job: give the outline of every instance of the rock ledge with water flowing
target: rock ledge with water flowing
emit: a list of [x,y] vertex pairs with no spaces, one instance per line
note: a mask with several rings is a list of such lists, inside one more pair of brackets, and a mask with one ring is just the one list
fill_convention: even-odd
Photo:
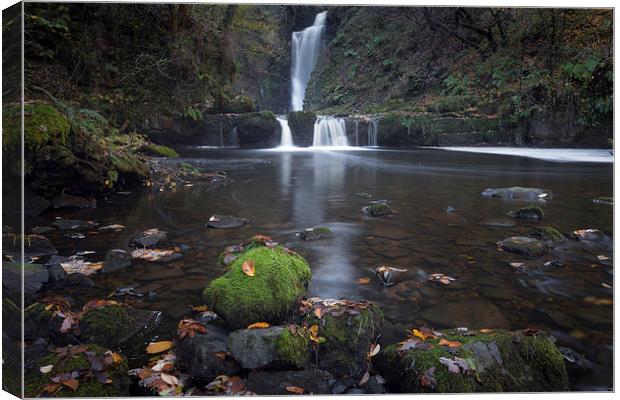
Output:
[[482,196],[487,197],[521,200],[550,200],[553,198],[553,194],[549,189],[520,187],[499,188],[488,188],[482,192]]

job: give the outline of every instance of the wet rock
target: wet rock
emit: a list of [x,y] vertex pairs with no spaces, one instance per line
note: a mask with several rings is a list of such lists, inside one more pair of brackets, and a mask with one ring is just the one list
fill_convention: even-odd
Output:
[[34,234],[39,235],[43,235],[47,233],[55,231],[53,230],[55,229],[49,226],[38,226],[33,228],[32,227],[31,232]]
[[83,197],[63,194],[61,193],[53,198],[52,201],[53,208],[57,209],[60,208],[96,208],[96,199],[92,197]]
[[306,303],[304,318],[308,326],[318,325],[318,336],[325,338],[325,342],[320,344],[317,357],[319,368],[329,372],[336,377],[347,377],[359,381],[366,369],[367,355],[371,344],[375,343],[382,331],[383,313],[377,305],[366,301],[336,300],[329,299],[309,298]]
[[493,303],[483,300],[471,300],[441,304],[426,310],[420,313],[420,317],[436,327],[459,327],[466,326],[470,328],[494,328],[503,329],[510,328],[510,324],[498,308]]
[[102,273],[110,273],[131,266],[132,262],[132,256],[129,252],[119,249],[112,249],[114,250],[109,250],[105,257],[103,264]]
[[[57,251],[50,240],[44,236],[38,235],[28,235],[23,237],[24,255],[26,261],[32,259],[36,260],[40,258],[48,257],[57,253]],[[19,260],[21,254],[22,236],[8,233],[2,235],[2,254],[16,260]]]
[[507,188],[490,188],[483,191],[481,196],[488,197],[524,200],[550,200],[554,197],[552,193],[549,189],[520,187],[509,187]]
[[514,218],[523,219],[534,219],[539,220],[544,218],[544,214],[543,210],[538,206],[534,205],[530,205],[519,209],[515,211],[510,211],[508,214]]
[[605,241],[609,238],[603,232],[597,229],[579,229],[581,230],[576,230],[572,232],[572,236],[580,241],[587,241],[596,242]]
[[68,274],[62,282],[63,287],[72,288],[91,288],[95,287],[94,281],[87,276],[79,273],[71,273],[73,274]]
[[39,215],[51,207],[52,203],[44,197],[38,195],[31,189],[29,185],[25,185],[24,190],[24,215],[30,217]]
[[37,302],[30,305],[24,309],[24,337],[27,342],[32,342],[38,339],[43,338],[47,339],[50,343],[61,346],[65,346],[69,344],[77,342],[77,338],[73,331],[61,332],[61,328],[64,320],[64,312],[68,311],[69,303],[67,303],[67,309],[59,309],[55,307],[47,309],[49,303]]
[[[21,290],[23,282],[23,292],[26,303],[30,303],[37,293],[49,280],[49,273],[43,265],[37,264],[25,264],[10,262],[2,262],[2,285],[4,296],[7,296],[15,302],[21,304]],[[22,270],[23,272],[23,281],[22,280]]]
[[317,227],[313,228],[309,228],[296,234],[300,239],[306,241],[311,241],[323,239],[332,238],[333,234],[329,228],[325,227]]
[[125,347],[129,353],[142,355],[147,342],[150,340],[150,336],[160,320],[160,312],[134,308],[129,306],[118,305],[108,305],[88,310],[81,317],[79,322],[80,336],[81,340],[99,344],[110,347]]
[[181,339],[177,336],[175,339],[175,351],[177,363],[182,370],[186,372],[193,378],[209,380],[213,380],[216,376],[223,375],[233,376],[237,375],[241,372],[241,368],[228,352],[227,343],[229,333],[227,329],[213,324],[206,326],[206,333],[197,332],[193,338],[188,335]]
[[206,225],[211,228],[224,229],[228,229],[237,228],[249,223],[249,220],[245,218],[240,218],[228,215],[212,215]]
[[612,205],[613,207],[614,201],[613,197],[598,197],[593,199],[593,203],[596,204]]
[[60,281],[64,280],[67,276],[67,274],[63,268],[62,269],[61,263],[67,262],[69,259],[69,257],[54,255],[50,257],[50,258],[45,265],[49,273],[50,281]]
[[585,356],[579,353],[572,349],[565,347],[558,347],[558,349],[562,355],[566,369],[569,375],[574,376],[580,375],[587,372],[591,370],[592,366],[591,362],[585,358]]
[[294,367],[292,368],[301,368],[308,364],[310,359],[309,342],[299,327],[299,333],[292,333],[288,326],[275,326],[263,329],[243,329],[232,332],[228,339],[228,349],[237,362],[245,369]]
[[434,345],[431,351],[427,346],[417,346],[416,339],[408,339],[406,348],[399,344],[387,346],[376,358],[375,364],[392,389],[400,392],[411,393],[429,392],[446,393],[481,392],[531,392],[568,391],[568,379],[562,356],[551,339],[543,334],[526,330],[519,332],[493,331],[489,333],[474,332],[474,336],[465,336],[452,331],[442,331],[442,335],[450,335],[450,340],[457,341],[463,345],[457,347],[437,346],[440,338],[428,339],[424,344]]
[[548,245],[544,242],[533,238],[522,236],[517,236],[508,238],[497,243],[498,247],[502,250],[519,254],[532,258],[534,258],[546,254],[548,251]]
[[139,247],[152,247],[164,244],[167,242],[167,232],[158,230],[157,228],[152,228],[139,233],[135,235],[132,239],[132,244]]
[[355,194],[361,198],[368,199],[372,198],[372,195],[370,193],[364,192],[359,192]]
[[262,235],[254,235],[250,240],[234,245],[228,246],[219,254],[218,259],[221,264],[225,266],[229,265],[241,255],[241,254],[254,248],[267,246],[268,247],[274,247],[278,244],[273,241],[270,237]]
[[400,269],[383,265],[374,269],[373,271],[377,277],[381,282],[385,286],[391,286],[404,280],[408,277],[408,269]]
[[[227,322],[233,328],[243,328],[255,322],[265,322],[277,324],[286,319],[297,307],[297,302],[305,295],[311,274],[308,263],[299,255],[285,248],[277,246],[272,248],[266,247],[256,247],[242,253],[230,266],[227,272],[222,276],[212,281],[203,292],[203,297],[207,305]],[[243,270],[243,265],[246,261],[254,266],[254,276],[248,276]]]
[[328,384],[329,374],[326,372],[318,370],[305,370],[301,371],[261,371],[249,373],[246,385],[247,389],[259,395],[292,395],[286,388],[292,386],[299,387],[304,389],[304,395],[313,394],[331,394],[332,392]]
[[391,207],[387,204],[372,204],[370,205],[362,208],[362,211],[366,214],[370,216],[375,217],[393,214],[393,211]]
[[383,394],[387,393],[387,389],[385,384],[385,380],[379,375],[374,375],[369,378],[367,383],[363,385],[363,390],[370,394]]
[[51,223],[52,226],[60,230],[87,230],[91,229],[96,228],[99,224],[93,221],[89,221],[66,219],[58,219]]
[[537,228],[534,232],[530,233],[529,237],[530,236],[537,239],[550,243],[556,243],[561,242],[566,240],[566,237],[556,229],[550,226],[542,226]]

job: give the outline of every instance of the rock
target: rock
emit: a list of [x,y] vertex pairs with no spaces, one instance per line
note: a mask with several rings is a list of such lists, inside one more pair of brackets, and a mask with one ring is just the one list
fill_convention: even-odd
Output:
[[80,273],[71,273],[73,274],[68,274],[62,282],[62,286],[69,288],[91,288],[95,287],[94,281],[87,276]]
[[301,240],[310,241],[319,240],[321,239],[332,238],[333,234],[329,228],[325,227],[317,227],[313,228],[309,228],[296,234]]
[[277,146],[280,138],[279,131],[279,124],[274,114],[268,111],[242,114],[238,115],[237,125],[236,125],[238,136],[240,146],[246,148],[269,148]]
[[425,344],[432,344],[432,348],[425,346],[415,347],[415,340],[409,340],[406,349],[399,350],[400,344],[388,346],[376,357],[375,364],[392,389],[400,392],[411,393],[429,392],[446,393],[485,392],[547,392],[568,390],[568,379],[562,356],[551,339],[545,335],[529,331],[516,332],[494,331],[487,333],[476,332],[474,336],[466,336],[450,331],[441,331],[443,335],[463,345],[456,347],[438,346],[439,338],[427,339]]
[[48,209],[52,204],[50,201],[45,198],[38,195],[31,189],[29,185],[24,185],[24,215],[31,217],[39,215]]
[[391,207],[387,204],[372,204],[370,205],[362,208],[362,211],[366,214],[373,217],[383,216],[386,215],[393,214],[393,211]]
[[484,328],[494,328],[503,329],[511,327],[509,323],[499,309],[493,303],[483,300],[472,300],[450,303],[444,303],[423,311],[420,315],[421,318],[436,327],[454,328],[455,327]]
[[566,237],[556,229],[550,226],[542,226],[537,228],[534,232],[530,233],[531,237],[550,243],[556,243],[561,242],[566,240]]
[[348,377],[358,381],[366,370],[367,355],[371,344],[375,343],[381,333],[383,318],[383,314],[380,308],[371,302],[363,301],[337,300],[313,298],[307,300],[307,307],[304,318],[308,326],[318,325],[318,337],[325,337],[325,342],[320,344],[317,355],[319,368],[329,372],[336,377]]
[[543,210],[538,206],[534,205],[530,205],[519,209],[515,211],[510,211],[508,214],[514,218],[523,219],[535,219],[539,220],[544,218],[544,214]]
[[[57,254],[57,251],[49,239],[44,236],[38,235],[26,235],[23,240],[24,252],[24,256],[26,261],[34,258],[35,260]],[[21,253],[21,235],[16,235],[8,233],[2,235],[2,254],[14,258],[15,260],[19,260]]]
[[483,191],[481,196],[488,197],[521,200],[550,200],[553,198],[553,194],[549,189],[518,187],[509,187],[507,188],[490,188]]
[[55,313],[57,311],[63,312],[68,311],[70,305],[67,301],[67,309],[57,310],[56,306],[55,308],[47,309],[49,303],[37,302],[32,304],[24,309],[24,337],[26,341],[31,342],[43,337],[53,344],[61,346],[65,346],[72,343],[76,343],[77,339],[73,331],[62,333],[61,327],[64,320],[63,316]]
[[[62,354],[63,347],[49,352],[46,356],[38,358],[34,367],[25,373],[25,396],[30,398],[39,397],[45,385],[49,384],[52,377],[75,373],[79,383],[74,391],[66,385],[60,385],[51,397],[129,397],[129,387],[131,383],[128,373],[128,366],[126,358],[116,353],[121,358],[116,362],[107,362],[111,357],[111,351],[94,344],[87,344],[82,347],[75,346],[66,348]],[[52,370],[44,375],[39,368],[52,364]],[[92,371],[93,359],[96,359],[95,363],[100,366],[101,371]],[[96,376],[101,373],[100,379]],[[107,379],[112,380],[108,384]]]
[[364,390],[368,393],[375,394],[383,394],[387,393],[387,389],[385,385],[385,380],[379,375],[374,375],[369,378],[367,383],[363,385]]
[[209,324],[205,333],[197,332],[194,337],[186,336],[182,339],[179,339],[178,334],[175,338],[175,348],[176,360],[179,367],[193,378],[198,379],[203,379],[209,381],[214,380],[216,376],[223,375],[233,376],[237,375],[241,372],[241,368],[233,358],[228,354],[227,343],[229,333],[227,329],[213,324]]
[[310,362],[309,340],[300,328],[294,335],[287,326],[274,326],[263,329],[243,329],[232,332],[228,339],[228,349],[237,362],[245,369],[270,368],[302,368]]
[[[15,302],[21,304],[22,282],[23,282],[23,293],[26,303],[30,303],[37,293],[49,280],[49,272],[43,265],[37,264],[25,264],[10,262],[2,262],[2,285],[4,296],[7,296]],[[23,281],[22,279],[22,270],[23,272]]]
[[372,270],[384,286],[391,286],[404,280],[409,276],[407,269],[399,269],[383,265]]
[[587,241],[596,242],[605,241],[609,238],[603,232],[597,229],[579,229],[581,230],[576,230],[572,232],[572,236],[580,241]]
[[132,262],[132,256],[129,252],[119,249],[114,249],[108,251],[105,257],[102,270],[102,273],[107,273],[114,272],[121,269],[131,266]]
[[67,195],[63,193],[56,195],[52,200],[52,204],[54,209],[63,208],[96,208],[96,199],[92,197],[83,197],[71,195]]
[[63,230],[87,230],[91,229],[96,228],[99,224],[93,221],[87,221],[67,219],[58,219],[50,224],[58,229]]
[[502,250],[519,254],[532,258],[534,258],[546,254],[548,251],[548,245],[544,242],[533,238],[522,236],[517,236],[508,238],[497,243],[498,247]]
[[135,235],[132,239],[132,244],[139,247],[153,247],[159,245],[165,244],[167,241],[167,232],[158,230],[157,228],[152,228],[139,233]]
[[249,222],[249,220],[244,218],[240,218],[228,215],[214,215],[209,218],[209,220],[206,225],[211,228],[224,229],[228,229],[241,227]]
[[515,226],[515,223],[511,221],[487,221],[482,224],[490,228],[510,228]]
[[32,227],[31,232],[34,234],[39,235],[43,235],[50,232],[53,232],[54,230],[52,227],[48,226],[37,226],[33,228]]
[[63,268],[62,268],[61,264],[69,260],[69,257],[54,255],[53,254],[45,265],[49,273],[50,281],[60,281],[64,280],[67,276],[67,274]]
[[356,195],[361,198],[368,199],[372,198],[372,194],[365,192],[360,192],[356,193]]
[[249,372],[246,385],[247,389],[259,395],[291,395],[292,393],[286,390],[287,387],[299,387],[304,389],[303,395],[314,394],[330,394],[332,393],[328,384],[329,374],[326,372],[318,370],[304,370],[300,371],[265,371]]
[[[243,328],[255,322],[265,322],[277,324],[284,320],[296,309],[298,300],[305,295],[311,274],[308,263],[296,253],[282,247],[257,247],[242,253],[230,266],[227,272],[222,276],[212,281],[203,292],[203,297],[207,305],[227,322],[233,328]],[[255,276],[248,276],[241,269],[245,261],[252,262],[255,270]]]
[[311,146],[313,141],[314,127],[316,119],[316,113],[309,111],[292,111],[288,113],[287,119],[293,138],[295,145],[305,147]]
[[91,309],[82,314],[79,323],[81,341],[91,342],[111,347],[124,347],[129,352],[142,355],[147,342],[151,340],[149,336],[160,321],[161,313],[157,311],[144,310],[118,304],[100,307]]
[[366,394],[368,393],[364,390],[359,388],[349,388],[345,393],[345,394],[354,395],[361,395]]
[[585,358],[585,356],[577,352],[572,349],[565,347],[558,347],[558,349],[562,355],[567,372],[569,375],[574,376],[580,375],[587,372],[591,370],[592,366],[591,362]]
[[614,201],[613,197],[598,197],[593,199],[593,203],[596,204],[612,205],[613,207]]
[[219,254],[218,259],[221,264],[225,266],[229,265],[235,260],[243,253],[251,249],[258,247],[273,247],[277,245],[270,237],[262,235],[255,235],[249,240],[232,246],[228,246]]

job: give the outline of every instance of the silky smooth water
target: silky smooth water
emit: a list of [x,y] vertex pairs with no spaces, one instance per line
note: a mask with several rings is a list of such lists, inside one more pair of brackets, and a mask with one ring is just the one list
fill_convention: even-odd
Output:
[[[584,353],[596,363],[591,373],[571,385],[576,389],[605,390],[612,385],[612,305],[596,305],[594,299],[611,299],[612,290],[602,284],[613,284],[612,268],[598,264],[597,255],[612,256],[612,249],[570,241],[555,248],[549,255],[533,260],[497,250],[496,242],[505,238],[530,233],[540,222],[511,220],[505,213],[529,203],[483,198],[480,193],[488,187],[525,186],[549,188],[555,193],[553,200],[541,204],[546,216],[543,222],[567,233],[580,228],[598,228],[613,238],[612,207],[591,202],[595,196],[612,196],[612,164],[554,163],[520,157],[452,152],[434,149],[402,150],[291,152],[187,148],[178,150],[188,161],[221,160],[237,167],[229,169],[230,181],[224,184],[199,183],[170,192],[136,192],[127,196],[111,195],[107,201],[99,201],[97,209],[67,212],[51,211],[30,222],[35,225],[48,224],[57,216],[96,220],[102,224],[120,223],[127,227],[119,233],[89,236],[82,240],[68,239],[54,233],[50,236],[62,256],[81,250],[96,250],[90,260],[101,260],[108,249],[125,247],[135,232],[154,227],[167,231],[172,242],[191,246],[182,259],[169,264],[136,263],[132,268],[107,275],[94,276],[96,288],[67,293],[82,301],[109,295],[116,287],[136,285],[139,292],[155,291],[155,298],[127,298],[134,306],[163,311],[163,323],[158,332],[162,340],[171,338],[179,319],[188,314],[188,306],[201,304],[201,290],[226,269],[217,262],[218,253],[228,245],[239,243],[260,232],[306,256],[313,272],[308,295],[313,296],[375,300],[382,308],[386,318],[382,340],[385,345],[403,339],[408,328],[422,326],[520,329],[531,328],[549,331],[564,345]],[[408,269],[407,279],[389,288],[383,287],[369,270],[383,264]],[[370,192],[373,199],[389,199],[396,214],[372,219],[360,211],[369,202],[357,193]],[[249,218],[251,223],[239,229],[217,230],[204,227],[210,216],[217,213]],[[294,233],[313,226],[329,226],[336,237],[311,243],[298,240]],[[445,273],[457,279],[451,285],[436,285],[426,280],[430,273]],[[510,221],[516,224],[508,228],[492,228],[484,224],[490,221]],[[544,268],[543,262],[556,258],[564,260],[564,267]],[[508,262],[524,262],[530,271],[521,273]],[[359,278],[370,277],[370,285],[357,284]],[[454,207],[455,212],[445,212],[448,206]]]

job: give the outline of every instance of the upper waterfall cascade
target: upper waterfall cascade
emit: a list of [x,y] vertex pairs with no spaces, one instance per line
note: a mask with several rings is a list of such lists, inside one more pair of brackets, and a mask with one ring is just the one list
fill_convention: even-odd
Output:
[[314,147],[335,146],[349,146],[348,140],[346,134],[346,126],[344,118],[337,118],[329,116],[319,116],[315,122],[314,126],[313,145]]
[[327,10],[316,15],[313,25],[301,31],[293,32],[292,36],[291,45],[291,107],[292,111],[299,111],[303,109],[303,105],[306,88],[312,72],[316,65],[321,50],[323,46],[323,37],[327,15]]

